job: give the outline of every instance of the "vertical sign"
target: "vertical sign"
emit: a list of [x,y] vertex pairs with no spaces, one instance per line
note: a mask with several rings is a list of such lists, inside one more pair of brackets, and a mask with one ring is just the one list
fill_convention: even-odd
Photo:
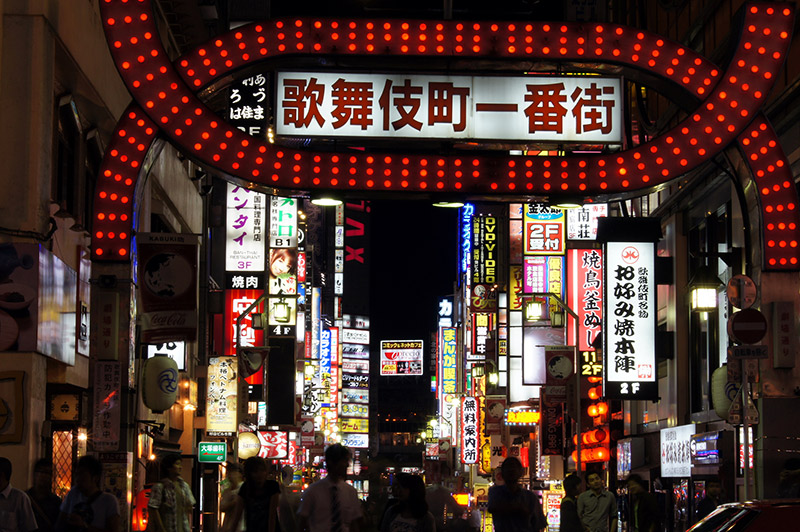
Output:
[[96,451],[115,451],[119,449],[121,407],[120,403],[121,387],[121,370],[119,362],[111,362],[97,361],[95,365],[94,384],[94,413],[92,442]]
[[468,396],[462,398],[461,409],[461,462],[467,464],[473,464],[478,462],[478,437],[479,417],[478,400],[474,397]]
[[[580,335],[577,339],[577,346],[579,351],[587,351],[594,350],[592,344],[600,333],[602,328],[603,290],[603,258],[601,250],[593,249],[569,249],[568,254],[569,282],[568,303],[578,316]],[[575,323],[571,318],[567,323],[569,344],[575,345]]]
[[441,338],[440,343],[441,349],[440,388],[439,401],[440,423],[441,429],[448,433],[452,430],[450,426],[451,420],[445,418],[446,407],[445,400],[445,396],[450,395],[454,395],[457,391],[457,329],[452,327],[444,327],[440,329],[441,333]]
[[655,318],[654,243],[608,242],[606,246],[606,305],[604,333],[605,372],[604,395],[611,399],[656,399],[658,395],[655,362]]
[[608,204],[589,204],[577,209],[571,209],[567,211],[567,238],[571,240],[595,240],[597,236],[598,224],[598,218],[608,216]]
[[264,75],[259,74],[242,80],[237,80],[232,83],[228,93],[228,121],[249,135],[264,138],[267,121],[267,91],[268,81]]
[[472,217],[474,213],[474,206],[471,204],[466,204],[460,209],[461,219],[461,272],[466,274],[469,270],[471,262],[472,244]]
[[563,404],[559,402],[549,401],[546,397],[542,397],[541,408],[541,415],[540,424],[542,455],[562,455],[564,450],[563,431]]
[[498,232],[497,217],[490,214],[476,216],[472,218],[474,245],[473,243],[472,278],[472,284],[487,284],[492,285],[497,282],[497,265],[499,256],[498,245]]
[[[225,293],[225,301],[223,350],[225,356],[236,356],[236,335],[237,321],[244,311],[257,300],[261,293],[259,289],[227,289]],[[259,311],[258,307],[242,320],[239,332],[239,347],[259,347],[264,345],[263,330],[258,330],[253,327],[253,315]]]
[[264,271],[264,225],[266,221],[266,196],[257,192],[235,185],[227,182],[226,217],[225,266],[226,271]]
[[297,247],[297,200],[291,198],[272,196],[270,204],[270,248],[276,248]]
[[207,396],[206,424],[207,436],[232,436],[236,433],[237,425],[237,380],[238,366],[236,357],[210,357],[207,376],[208,381]]
[[524,216],[524,255],[559,255],[564,254],[565,246],[565,218],[564,211],[558,208],[539,203],[528,204]]

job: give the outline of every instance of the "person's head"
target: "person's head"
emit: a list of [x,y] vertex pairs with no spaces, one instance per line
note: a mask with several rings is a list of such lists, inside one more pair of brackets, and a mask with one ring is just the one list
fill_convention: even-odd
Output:
[[268,478],[269,472],[269,468],[266,461],[262,458],[258,456],[253,456],[245,460],[244,467],[244,480],[250,484],[258,486],[264,485]]
[[0,457],[0,490],[5,489],[6,486],[10,481],[12,473],[12,466],[11,462],[8,458],[4,457]]
[[428,506],[425,497],[425,486],[424,482],[420,476],[403,473],[399,473],[396,477],[396,481],[398,488],[397,492],[401,511],[404,510],[409,512],[416,518],[421,518],[428,512]]
[[579,476],[573,473],[569,475],[565,478],[563,482],[563,486],[566,496],[573,498],[577,496],[580,492],[581,480]]
[[325,451],[325,455],[326,467],[328,471],[328,475],[334,478],[344,478],[346,475],[351,456],[348,448],[338,443],[329,446]]
[[627,478],[626,485],[627,483],[628,492],[630,495],[635,497],[647,491],[647,484],[640,475],[636,474],[632,474]]
[[296,257],[294,249],[279,248],[275,248],[270,251],[270,260],[269,264],[271,274],[276,277],[288,273],[293,269]]
[[85,495],[89,495],[95,492],[99,487],[102,474],[102,465],[100,461],[93,456],[87,455],[79,459],[76,465],[74,483],[76,487]]
[[52,461],[46,458],[42,458],[35,462],[33,472],[33,487],[38,490],[44,491],[45,490],[49,491],[52,483],[52,476],[53,468]]
[[722,492],[722,482],[718,479],[711,479],[707,481],[705,488],[707,496],[714,498],[718,498]]
[[284,486],[288,486],[292,484],[294,479],[294,469],[289,465],[285,465],[281,470],[281,480]]
[[174,453],[166,454],[161,460],[160,465],[160,470],[161,478],[176,478],[181,475],[182,468],[181,455]]
[[595,471],[591,471],[586,473],[585,477],[585,481],[588,489],[597,492],[601,491],[603,487],[603,480],[601,474]]
[[238,486],[242,481],[243,476],[241,467],[238,463],[234,462],[226,462],[226,477],[230,483],[234,486]]
[[523,474],[523,467],[519,459],[515,457],[508,457],[501,463],[501,473],[504,483],[508,485],[516,485]]

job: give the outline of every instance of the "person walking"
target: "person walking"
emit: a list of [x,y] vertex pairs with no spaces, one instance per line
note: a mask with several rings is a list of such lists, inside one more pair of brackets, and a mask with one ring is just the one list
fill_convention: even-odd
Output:
[[658,505],[654,496],[648,492],[646,484],[642,477],[636,474],[631,474],[627,480],[628,493],[631,499],[631,518],[629,522],[630,527],[629,532],[658,532],[660,524],[660,513],[658,509]]
[[363,512],[355,489],[344,481],[351,456],[348,448],[340,444],[332,444],[325,450],[325,458],[328,475],[307,488],[302,496],[298,512],[298,532],[360,532],[360,528]]
[[261,457],[255,456],[247,459],[244,464],[244,482],[239,489],[234,510],[229,525],[226,521],[226,532],[237,531],[240,523],[244,519],[246,532],[278,532],[280,529],[277,516],[280,492],[280,488],[276,480],[268,478],[271,472],[269,463]]
[[11,461],[5,457],[0,457],[0,532],[34,532],[38,527],[28,494],[11,486],[12,466]]
[[587,532],[608,532],[617,530],[617,506],[615,496],[609,491],[605,489],[602,477],[598,472],[588,472],[585,476],[587,490],[578,496],[577,503],[578,515]]
[[698,505],[696,512],[696,521],[700,520],[714,511],[721,501],[722,487],[722,482],[718,479],[709,479],[705,485],[705,495]]
[[577,502],[580,492],[581,478],[575,473],[569,475],[564,479],[563,484],[565,495],[561,500],[560,511],[560,519],[559,532],[584,532],[584,527],[580,519],[578,511]]
[[30,499],[34,514],[39,527],[39,532],[53,532],[55,529],[55,524],[58,518],[61,504],[61,498],[56,495],[51,491],[52,479],[52,463],[50,459],[43,458],[36,461],[34,465],[33,476],[33,486],[25,492]]
[[520,486],[519,481],[522,476],[523,470],[521,462],[515,457],[509,457],[504,460],[500,468],[503,481],[503,485],[494,485],[489,489],[488,500],[488,510],[492,515],[494,526],[496,532],[538,532],[544,530],[546,523],[540,502],[534,494]]
[[458,505],[449,489],[443,486],[440,480],[426,489],[426,501],[430,511],[435,518],[437,532],[445,532],[447,523],[447,515],[457,516],[463,513],[464,508]]
[[382,522],[380,532],[436,532],[436,523],[433,515],[428,509],[426,498],[424,481],[419,476],[400,472],[395,479],[398,485],[398,502],[388,510]]
[[163,457],[160,465],[161,479],[152,486],[148,506],[150,518],[155,524],[155,532],[191,532],[190,519],[192,509],[196,501],[188,485],[181,477],[182,467],[181,456],[173,453]]
[[[228,530],[229,521],[233,519],[233,514],[238,496],[238,493],[243,481],[242,469],[238,463],[229,462],[226,467],[226,485],[221,494],[220,507],[220,511],[225,514],[223,525],[223,530]],[[236,529],[236,532],[245,532],[244,520],[240,520],[239,525]]]
[[102,475],[102,465],[98,459],[89,454],[78,459],[73,478],[73,486],[61,504],[60,513],[55,528],[72,532],[118,532],[120,523],[120,516],[117,499],[110,493],[104,492],[99,488]]

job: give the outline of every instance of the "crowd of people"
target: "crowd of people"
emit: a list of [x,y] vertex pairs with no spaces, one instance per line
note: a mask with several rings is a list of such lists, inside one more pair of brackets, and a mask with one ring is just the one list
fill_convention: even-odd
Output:
[[[391,497],[379,513],[373,502],[360,502],[356,489],[345,481],[351,458],[350,449],[335,443],[324,451],[327,476],[313,483],[301,495],[290,488],[294,472],[288,466],[275,474],[272,464],[259,457],[248,458],[241,467],[235,463],[227,464],[226,483],[220,499],[220,510],[223,516],[219,532],[479,532],[481,524],[481,511],[459,505],[449,490],[437,480],[427,487],[421,476],[405,473],[394,474]],[[93,456],[83,456],[77,461],[72,487],[62,500],[51,491],[53,465],[47,460],[39,460],[34,464],[33,486],[25,492],[11,486],[12,463],[0,456],[0,532],[120,532],[120,514],[117,498],[101,489],[102,464]],[[629,505],[626,515],[628,532],[659,532],[661,517],[659,506],[641,476],[631,473],[626,482],[628,499],[621,500],[606,488],[601,473],[590,471],[582,478],[573,473],[563,480],[564,495],[560,505],[559,532],[612,532],[618,530],[619,502]],[[485,509],[491,516],[495,532],[544,532],[548,526],[539,497],[520,483],[524,469],[518,458],[508,457],[502,463],[488,492],[488,503]],[[147,532],[192,532],[191,517],[196,500],[189,486],[181,477],[182,463],[180,455],[170,454],[161,459],[159,480],[151,485],[147,508]],[[722,487],[717,479],[706,482],[705,497],[698,505],[696,519],[704,517],[720,504]]]

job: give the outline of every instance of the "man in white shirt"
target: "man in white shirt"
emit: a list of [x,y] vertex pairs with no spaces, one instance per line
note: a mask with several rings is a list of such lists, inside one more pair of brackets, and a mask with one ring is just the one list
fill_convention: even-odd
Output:
[[12,470],[12,464],[6,457],[0,457],[0,532],[33,532],[38,528],[29,497],[23,491],[11,486],[10,481]]
[[355,489],[344,481],[350,460],[350,450],[340,444],[333,444],[326,449],[325,453],[328,475],[323,479],[314,483],[303,493],[298,512],[298,532],[359,532],[361,519],[363,515],[362,508]]
[[617,530],[617,508],[615,496],[604,488],[604,481],[598,472],[591,471],[586,474],[585,479],[588,489],[579,495],[577,501],[578,514],[587,532],[608,532]]

